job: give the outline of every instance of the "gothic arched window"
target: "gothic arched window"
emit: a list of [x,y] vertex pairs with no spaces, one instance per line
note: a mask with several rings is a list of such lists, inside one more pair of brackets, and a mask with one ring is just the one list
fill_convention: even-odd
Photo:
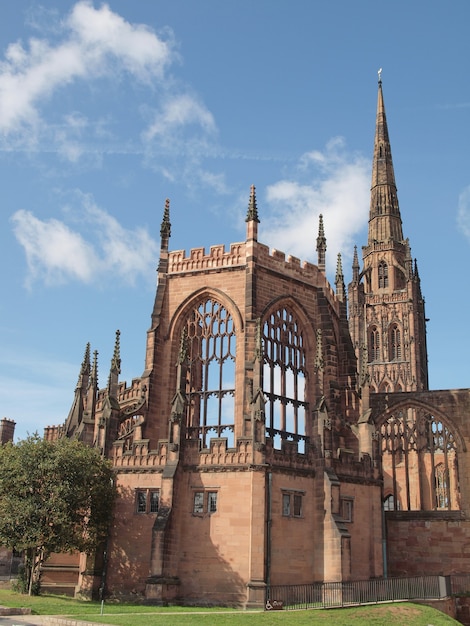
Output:
[[378,287],[380,288],[384,288],[388,287],[388,267],[385,261],[381,261],[378,266]]
[[435,478],[436,500],[436,505],[438,509],[447,509],[449,502],[449,489],[448,472],[445,467],[444,463],[439,463],[435,469]]
[[437,509],[458,510],[460,506],[460,498],[456,442],[452,433],[439,419],[419,408],[406,407],[393,413],[382,425],[380,430],[384,477],[384,489],[393,495],[395,508],[400,500],[403,510],[433,510]]
[[380,334],[378,329],[375,325],[369,329],[369,362],[372,362],[380,360]]
[[397,324],[393,324],[389,332],[389,360],[398,360],[402,358],[402,354],[401,333],[400,329]]
[[183,332],[186,338],[187,358],[186,392],[187,402],[187,430],[189,438],[199,438],[204,448],[208,447],[210,437],[228,437],[228,447],[234,446],[234,408],[236,337],[233,319],[225,307],[219,302],[213,299],[206,299],[198,304],[189,315]]
[[390,511],[399,510],[399,502],[395,503],[395,500],[393,494],[390,494],[384,498],[383,503],[383,510],[386,511]]
[[267,400],[266,409],[266,422],[267,436],[273,439],[275,448],[279,448],[281,440],[290,440],[298,442],[298,452],[305,452],[306,430],[306,419],[308,408],[305,396],[306,376],[306,354],[303,334],[298,321],[290,310],[286,307],[277,310],[270,314],[263,327],[263,344],[264,356],[263,379],[263,391]]

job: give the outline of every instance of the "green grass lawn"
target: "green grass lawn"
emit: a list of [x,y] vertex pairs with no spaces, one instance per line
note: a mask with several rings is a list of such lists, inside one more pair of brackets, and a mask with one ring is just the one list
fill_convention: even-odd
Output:
[[214,626],[274,626],[279,623],[285,626],[303,626],[315,624],[326,626],[367,626],[371,625],[384,626],[447,626],[459,623],[440,612],[428,607],[410,603],[400,603],[364,606],[345,609],[257,612],[235,611],[229,609],[143,606],[134,604],[105,603],[102,616],[100,603],[94,602],[84,602],[65,597],[49,595],[33,597],[22,595],[6,589],[0,589],[0,605],[11,607],[30,607],[35,615],[65,615],[77,619],[118,626],[167,626],[207,625]]

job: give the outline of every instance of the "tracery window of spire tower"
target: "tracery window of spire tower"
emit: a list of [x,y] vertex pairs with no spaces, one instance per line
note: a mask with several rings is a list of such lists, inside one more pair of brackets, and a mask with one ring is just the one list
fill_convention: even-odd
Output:
[[436,417],[420,408],[405,407],[392,414],[382,425],[380,429],[384,476],[384,491],[393,495],[392,501],[396,510],[460,510],[460,495],[458,469],[457,444],[453,433]]
[[369,362],[380,361],[380,334],[378,329],[376,326],[372,326],[369,330]]
[[384,288],[388,287],[389,282],[388,275],[388,267],[385,261],[381,261],[378,266],[378,287],[380,288]]
[[397,360],[402,358],[401,332],[397,324],[393,324],[390,329],[389,334],[389,358],[392,362],[392,360]]
[[226,437],[228,447],[234,447],[234,412],[236,337],[234,323],[232,317],[225,307],[215,299],[207,298],[195,306],[189,315],[186,324],[187,348],[188,352],[187,359],[186,389],[187,407],[187,433],[189,438],[198,438],[203,448],[209,447],[210,438]]
[[263,330],[263,350],[264,354],[263,369],[263,391],[267,400],[266,407],[266,436],[272,438],[274,447],[278,449],[282,447],[282,441],[292,441],[297,442],[298,452],[304,453],[307,440],[306,433],[306,419],[308,412],[308,406],[305,395],[307,372],[304,336],[300,325],[293,312],[287,307],[282,307],[271,313],[264,323]]

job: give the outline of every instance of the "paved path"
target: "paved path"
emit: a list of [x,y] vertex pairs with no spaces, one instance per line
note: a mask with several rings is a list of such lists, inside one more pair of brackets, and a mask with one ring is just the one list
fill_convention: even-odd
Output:
[[56,616],[17,615],[6,616],[4,615],[0,617],[0,626],[96,626],[96,623],[85,621],[79,621],[71,618]]

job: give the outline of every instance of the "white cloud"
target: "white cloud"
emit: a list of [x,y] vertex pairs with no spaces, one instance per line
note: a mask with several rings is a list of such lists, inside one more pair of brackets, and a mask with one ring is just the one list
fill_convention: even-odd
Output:
[[470,240],[470,186],[468,186],[459,194],[458,207],[457,221],[459,228],[466,238]]
[[61,221],[54,219],[42,221],[37,218],[29,211],[19,210],[12,217],[15,236],[25,251],[29,273],[27,284],[31,285],[33,279],[42,279],[48,284],[60,282],[70,278],[89,283],[92,277],[94,268],[97,264],[97,258],[92,247],[82,238],[80,234],[72,231]]
[[136,79],[150,84],[151,79],[162,78],[165,68],[174,58],[171,40],[165,41],[145,26],[131,24],[115,13],[105,4],[96,10],[88,1],[79,1],[63,23],[63,40],[54,45],[47,40],[32,38],[26,48],[19,41],[10,45],[0,66],[0,132],[6,135],[16,131],[36,129],[40,121],[39,104],[54,94],[58,89],[79,79],[88,80],[108,75],[114,75],[124,69]]
[[87,218],[90,223],[98,227],[99,245],[101,251],[102,265],[102,271],[107,273],[115,272],[129,283],[133,284],[136,276],[141,275],[155,277],[151,270],[156,268],[158,253],[157,245],[145,229],[137,227],[131,231],[122,227],[117,220],[108,213],[94,204],[92,200],[87,196],[84,204]]
[[[71,228],[62,221],[55,219],[42,221],[28,211],[19,210],[12,217],[15,236],[24,249],[28,267],[27,286],[31,287],[33,283],[40,280],[49,285],[60,284],[72,280],[84,283],[100,282],[104,276],[111,273],[129,284],[133,284],[138,276],[153,277],[152,269],[156,266],[158,252],[156,243],[143,228],[129,230],[122,227],[116,219],[95,205],[89,196],[82,195],[81,224],[91,226],[90,231],[95,233],[95,239],[88,241],[83,234]],[[73,218],[73,212],[68,212],[69,217]]]
[[337,252],[342,252],[343,260],[352,258],[353,236],[361,230],[367,218],[369,207],[370,173],[370,162],[362,156],[348,153],[342,139],[336,138],[329,142],[324,151],[313,151],[302,155],[296,170],[290,178],[279,181],[267,188],[268,219],[261,216],[262,239],[274,247],[305,260],[317,263],[316,243],[319,215],[323,214],[325,233],[327,240],[327,265],[329,271],[333,271],[336,265]]

